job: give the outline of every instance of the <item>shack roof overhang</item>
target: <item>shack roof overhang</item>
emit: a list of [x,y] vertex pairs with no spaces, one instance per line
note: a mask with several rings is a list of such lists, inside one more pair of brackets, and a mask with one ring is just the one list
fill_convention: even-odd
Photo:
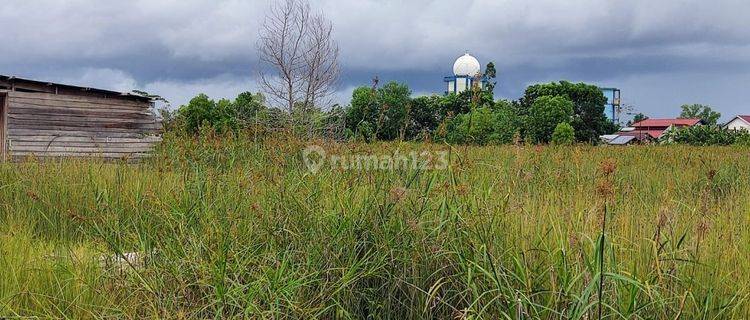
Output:
[[35,92],[57,94],[61,91],[77,93],[81,95],[98,96],[115,99],[120,99],[152,103],[152,98],[135,94],[92,88],[42,81],[28,79],[4,75],[0,75],[0,90]]

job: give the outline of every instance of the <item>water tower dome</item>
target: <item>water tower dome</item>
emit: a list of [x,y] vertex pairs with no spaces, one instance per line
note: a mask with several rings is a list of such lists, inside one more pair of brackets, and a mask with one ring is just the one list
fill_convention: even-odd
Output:
[[479,61],[474,57],[467,53],[459,58],[455,61],[453,68],[454,74],[456,76],[464,76],[473,77],[480,73],[481,67]]

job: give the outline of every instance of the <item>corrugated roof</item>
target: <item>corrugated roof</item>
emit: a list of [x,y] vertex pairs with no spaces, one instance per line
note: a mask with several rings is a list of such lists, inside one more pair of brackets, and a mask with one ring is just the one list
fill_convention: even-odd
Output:
[[750,123],[750,115],[739,115],[736,117],[740,118],[745,121],[749,123]]
[[648,119],[632,124],[631,126],[636,128],[641,127],[668,127],[673,125],[678,126],[693,126],[699,124],[703,120],[695,118],[682,119],[676,118],[678,119]]
[[624,136],[631,136],[636,137],[639,139],[649,138],[648,137],[657,139],[667,130],[636,130],[632,131],[622,132],[618,132],[619,135]]
[[630,136],[622,135],[608,142],[609,144],[614,145],[624,145],[629,143],[635,139],[637,138],[634,136]]

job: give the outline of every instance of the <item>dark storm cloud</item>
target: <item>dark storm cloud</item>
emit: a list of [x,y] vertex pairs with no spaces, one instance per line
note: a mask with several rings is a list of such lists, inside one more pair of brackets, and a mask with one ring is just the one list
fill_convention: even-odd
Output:
[[208,78],[227,73],[239,76],[249,74],[257,64],[253,59],[246,57],[229,58],[218,61],[206,61],[185,57],[173,57],[164,51],[159,54],[151,54],[135,53],[126,57],[81,59],[50,59],[43,61],[23,62],[10,64],[4,69],[16,74],[26,74],[30,72],[36,77],[42,77],[46,74],[61,75],[68,74],[82,67],[98,69],[114,69],[126,71],[139,81],[146,83],[161,80],[187,81],[198,79]]
[[[680,103],[699,102],[712,104],[728,115],[736,113],[750,113],[750,108],[738,94],[750,80],[750,22],[745,18],[750,12],[750,2],[737,0],[709,1],[615,1],[579,0],[497,1],[489,0],[463,1],[458,6],[455,1],[337,0],[310,1],[312,5],[326,14],[333,21],[340,46],[343,71],[338,99],[343,103],[354,86],[368,85],[375,74],[383,81],[394,80],[408,83],[416,94],[441,93],[443,86],[442,77],[450,74],[453,60],[468,50],[482,62],[494,61],[500,70],[498,96],[514,99],[521,95],[525,86],[532,83],[565,79],[621,87],[625,101],[654,116],[673,116]],[[0,69],[0,73],[121,90],[139,88],[165,95],[179,105],[200,91],[219,97],[234,95],[243,90],[257,90],[257,32],[270,1],[214,0],[112,1],[77,0],[64,2],[7,0],[0,9]]]

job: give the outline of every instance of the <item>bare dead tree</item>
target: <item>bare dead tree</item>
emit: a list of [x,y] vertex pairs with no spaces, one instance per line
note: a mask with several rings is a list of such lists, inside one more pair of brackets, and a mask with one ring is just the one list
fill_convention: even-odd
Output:
[[325,106],[330,104],[330,95],[334,92],[336,83],[339,76],[339,68],[338,63],[339,49],[337,44],[332,35],[333,29],[333,25],[321,14],[311,16],[306,44],[306,53],[304,54],[305,66],[304,64],[305,72],[303,81],[305,85],[305,96],[304,107]]
[[271,70],[271,73],[261,72],[261,84],[270,101],[285,110],[291,115],[297,111],[307,114],[313,109],[326,107],[330,102],[330,96],[334,93],[339,74],[338,58],[340,49],[333,37],[333,26],[322,13],[314,13],[306,0],[283,0],[273,5],[262,26],[259,44],[260,61],[266,65],[265,70]]
[[295,103],[299,98],[299,84],[301,80],[301,73],[303,62],[303,42],[306,32],[305,28],[309,17],[309,8],[305,8],[297,0],[288,0],[275,3],[271,8],[262,26],[259,44],[259,51],[260,61],[273,69],[274,75],[269,75],[261,71],[261,84],[269,99],[274,103],[291,112]]

